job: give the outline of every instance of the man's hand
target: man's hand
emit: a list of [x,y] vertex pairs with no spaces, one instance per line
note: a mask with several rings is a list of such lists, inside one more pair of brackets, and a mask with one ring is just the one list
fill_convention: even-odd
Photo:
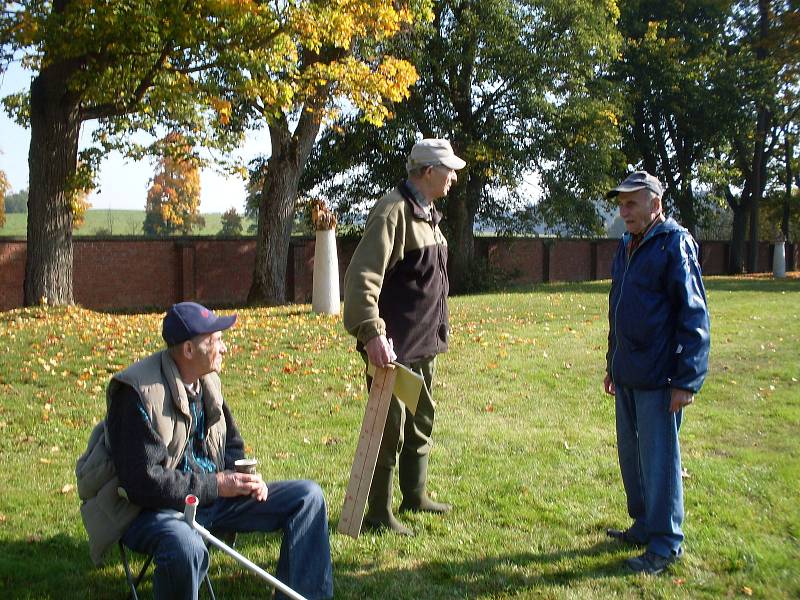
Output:
[[684,407],[693,403],[693,392],[686,390],[675,388],[671,388],[671,401],[669,409],[669,413],[676,413]]
[[365,349],[370,363],[378,367],[388,367],[397,357],[393,349],[392,341],[387,339],[384,335],[379,335],[369,340],[365,346]]
[[240,473],[232,471],[223,471],[216,474],[218,489],[218,493],[220,497],[234,497],[248,495],[259,501],[266,501],[268,494],[268,489],[260,474],[252,474]]
[[603,383],[605,393],[611,395],[615,395],[615,385],[610,375],[611,374],[606,373]]

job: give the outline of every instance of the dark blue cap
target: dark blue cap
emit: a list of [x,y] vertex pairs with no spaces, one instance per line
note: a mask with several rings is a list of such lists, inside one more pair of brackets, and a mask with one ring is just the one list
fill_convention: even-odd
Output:
[[212,311],[197,303],[191,302],[182,302],[173,305],[167,312],[162,322],[162,336],[169,347],[191,339],[199,335],[208,334],[227,329],[236,322],[237,315],[218,317]]
[[660,198],[663,197],[663,187],[658,179],[646,171],[637,171],[628,175],[624,181],[620,183],[617,187],[611,190],[606,194],[606,198],[612,198],[616,196],[621,192],[632,192],[644,189],[648,189]]

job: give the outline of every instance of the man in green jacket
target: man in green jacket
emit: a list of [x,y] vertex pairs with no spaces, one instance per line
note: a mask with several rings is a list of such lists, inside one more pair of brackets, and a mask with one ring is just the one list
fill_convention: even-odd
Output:
[[368,528],[386,528],[402,535],[413,535],[412,531],[397,521],[392,512],[393,470],[399,464],[399,482],[403,497],[400,510],[447,513],[451,506],[431,500],[426,491],[427,471],[435,409],[432,393],[436,356],[447,349],[449,329],[448,312],[447,243],[438,226],[442,218],[432,202],[446,195],[457,179],[456,172],[467,164],[455,155],[449,142],[442,139],[424,139],[414,145],[406,163],[408,177],[376,203],[369,214],[364,233],[345,274],[344,326],[357,340],[357,347],[366,362],[385,368],[395,360],[421,375],[425,381],[414,415],[396,397],[392,398],[371,488],[364,523]]

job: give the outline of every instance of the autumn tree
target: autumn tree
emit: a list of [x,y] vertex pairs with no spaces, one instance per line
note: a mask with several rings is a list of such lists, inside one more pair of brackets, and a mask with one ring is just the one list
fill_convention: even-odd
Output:
[[147,197],[143,230],[146,236],[163,237],[178,233],[189,236],[195,227],[204,227],[205,221],[199,212],[200,200],[200,172],[198,160],[190,155],[190,149],[182,135],[172,132],[163,139],[163,156],[158,160],[156,172],[151,182]]
[[607,185],[617,159],[613,149],[618,139],[616,124],[619,113],[610,87],[600,77],[619,45],[614,23],[617,13],[615,1],[598,3],[585,0],[442,0],[434,4],[434,20],[428,28],[406,34],[391,49],[414,64],[421,76],[408,101],[392,107],[395,117],[379,130],[346,115],[325,131],[312,160],[305,187],[319,186],[319,193],[340,209],[361,211],[405,175],[404,160],[417,137],[449,137],[457,154],[468,162],[447,198],[436,203],[445,213],[444,225],[450,246],[449,267],[452,291],[466,291],[472,284],[476,219],[497,221],[505,215],[532,202],[530,187],[521,184],[534,173],[539,174],[548,208],[542,205],[542,215],[554,223],[562,218],[573,231],[596,232],[601,224],[593,202]]
[[221,218],[221,228],[219,232],[219,236],[239,236],[242,234],[243,226],[242,216],[238,214],[235,208],[231,207],[230,209],[224,212]]
[[0,227],[4,226],[6,218],[5,215],[5,205],[6,195],[10,189],[10,184],[4,171],[0,170]]
[[274,16],[285,49],[285,62],[272,64],[254,63],[226,73],[226,83],[237,92],[232,95],[232,122],[239,118],[248,126],[267,127],[270,135],[270,154],[251,175],[262,184],[257,195],[258,214],[256,252],[253,281],[247,300],[252,303],[279,304],[286,300],[285,281],[289,242],[297,201],[298,183],[323,122],[335,115],[338,107],[343,104],[354,107],[369,122],[380,124],[391,113],[386,103],[399,102],[407,97],[409,87],[416,79],[416,72],[410,64],[385,53],[385,43],[403,29],[429,14],[427,0],[397,3],[380,0],[302,0],[275,11]]
[[[28,245],[24,287],[24,303],[31,304],[46,298],[51,305],[72,303],[72,236],[74,195],[87,187],[101,157],[133,131],[141,129],[154,134],[159,124],[189,132],[195,141],[208,142],[208,126],[225,121],[225,104],[219,102],[219,77],[209,73],[222,62],[235,69],[231,56],[243,52],[252,57],[277,55],[284,50],[273,46],[278,27],[259,3],[249,1],[195,0],[182,2],[132,0],[127,2],[66,0],[47,2],[27,0],[4,3],[0,18],[0,73],[9,61],[18,60],[34,73],[30,91],[5,98],[5,108],[30,129]],[[94,145],[83,152],[83,168],[78,167],[78,136],[82,122],[98,120]],[[140,157],[146,149],[130,143],[130,155]],[[226,141],[223,130],[218,130],[217,142]]]

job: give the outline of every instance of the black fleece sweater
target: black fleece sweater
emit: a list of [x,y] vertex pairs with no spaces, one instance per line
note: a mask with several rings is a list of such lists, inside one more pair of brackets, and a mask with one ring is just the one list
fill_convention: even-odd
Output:
[[[169,457],[167,447],[155,430],[141,407],[141,401],[137,392],[131,386],[123,385],[112,399],[107,416],[107,427],[111,453],[120,483],[131,502],[143,508],[183,510],[186,495],[192,494],[198,497],[201,505],[209,504],[218,498],[216,474],[199,471],[186,472],[165,468]],[[244,443],[226,403],[222,403],[222,409],[227,425],[224,461],[226,469],[232,469],[234,461],[244,457]]]

